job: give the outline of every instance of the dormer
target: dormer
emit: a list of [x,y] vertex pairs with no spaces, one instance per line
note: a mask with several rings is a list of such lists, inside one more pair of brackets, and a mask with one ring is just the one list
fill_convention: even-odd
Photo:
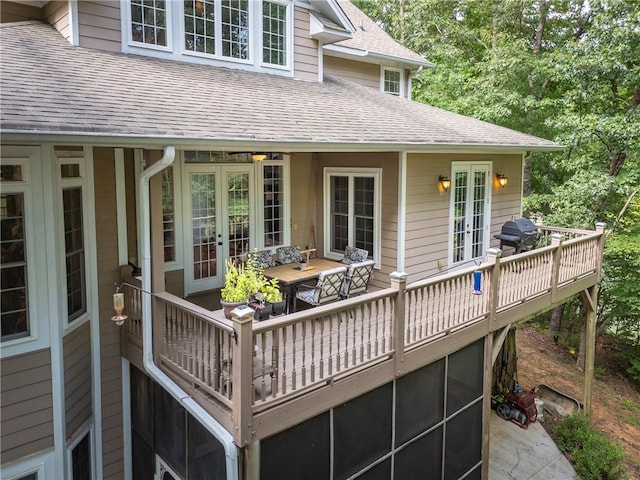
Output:
[[411,98],[411,78],[423,68],[432,68],[434,65],[418,54],[408,49],[392,38],[372,20],[347,0],[335,0],[335,2],[348,19],[353,28],[351,37],[323,46],[324,61],[323,66],[326,74],[342,77],[368,87],[374,88],[389,94],[405,98]]

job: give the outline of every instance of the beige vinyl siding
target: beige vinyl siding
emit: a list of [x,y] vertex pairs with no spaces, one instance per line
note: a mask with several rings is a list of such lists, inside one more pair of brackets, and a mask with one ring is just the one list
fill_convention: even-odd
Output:
[[122,52],[120,9],[120,2],[114,1],[102,1],[84,2],[78,2],[79,44],[83,47],[118,52]]
[[505,189],[498,189],[493,181],[491,189],[491,211],[490,246],[498,246],[492,235],[499,233],[502,223],[520,212],[521,156],[517,155],[425,154],[409,154],[407,164],[406,219],[405,246],[405,271],[409,274],[408,282],[419,280],[443,272],[447,267],[450,216],[449,212],[451,192],[439,192],[438,183],[439,175],[451,176],[451,161],[494,161],[490,172],[493,178],[498,170],[509,175],[509,186]]
[[46,349],[0,360],[1,377],[0,406],[2,413],[0,423],[0,456],[2,465],[53,447],[53,419],[51,365],[50,350]]
[[318,81],[318,42],[310,37],[310,24],[309,11],[300,7],[294,7],[294,55],[293,59],[294,77],[301,80]]
[[66,432],[69,437],[92,415],[92,372],[90,326],[88,321],[64,337],[63,342],[65,397]]
[[381,69],[380,65],[362,62],[324,55],[324,74],[336,77],[378,90],[380,90]]
[[69,10],[69,4],[67,1],[59,0],[49,2],[43,9],[44,15],[47,22],[53,26],[67,41],[71,42],[71,28]]
[[311,153],[296,153],[291,156],[290,171],[291,196],[290,200],[291,210],[291,245],[314,247],[314,242],[311,227],[315,224],[316,232],[316,242],[315,246],[318,250],[318,256],[322,256],[323,252],[322,246],[321,227],[318,223],[322,219],[315,213],[322,198],[321,178],[319,188],[317,176],[323,174],[314,167]]
[[103,466],[105,479],[124,479],[123,463],[122,422],[122,386],[120,344],[121,328],[109,321],[113,313],[113,300],[114,286],[119,280],[114,157],[114,150],[110,148],[94,148],[95,202],[99,304],[101,349],[100,356],[101,365]]
[[324,236],[323,169],[329,167],[382,168],[381,179],[382,183],[381,226],[381,260],[380,269],[376,269],[371,284],[373,288],[386,288],[390,286],[389,274],[397,269],[398,198],[398,162],[399,154],[392,152],[385,153],[375,152],[346,152],[344,153],[323,153],[317,154],[318,162],[316,188],[318,193],[316,223],[316,236],[318,244],[322,244]]
[[43,18],[42,10],[38,7],[33,5],[28,5],[16,3],[9,1],[3,1],[0,10],[0,23],[18,22],[32,20],[42,20]]

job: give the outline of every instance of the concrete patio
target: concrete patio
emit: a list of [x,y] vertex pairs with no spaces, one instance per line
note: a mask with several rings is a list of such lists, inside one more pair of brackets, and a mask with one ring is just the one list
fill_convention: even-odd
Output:
[[491,414],[489,480],[569,480],[577,478],[576,474],[571,464],[560,451],[541,423],[533,422],[525,430],[512,422],[501,419],[493,410]]

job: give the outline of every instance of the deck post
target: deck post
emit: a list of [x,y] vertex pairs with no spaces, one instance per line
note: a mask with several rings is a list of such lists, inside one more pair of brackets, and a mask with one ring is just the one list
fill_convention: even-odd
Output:
[[482,421],[482,457],[481,478],[487,479],[489,474],[490,444],[491,402],[493,378],[493,352],[494,342],[493,333],[490,332],[485,338],[485,342],[483,378],[483,401],[482,406],[483,410]]
[[394,271],[390,274],[391,288],[395,289],[397,293],[394,304],[393,333],[394,361],[394,368],[397,376],[402,375],[405,371],[405,366],[404,362],[405,352],[404,332],[405,328],[405,297],[407,277],[407,273]]
[[243,447],[249,444],[252,438],[252,427],[253,417],[252,413],[253,394],[253,359],[254,347],[252,325],[254,318],[254,310],[247,306],[239,306],[231,312],[234,331],[234,342],[232,350],[231,381],[233,410],[234,438],[237,445]]
[[583,306],[586,310],[586,337],[585,348],[584,371],[585,376],[584,399],[584,411],[587,416],[591,415],[593,375],[594,375],[595,349],[595,339],[597,312],[598,285],[597,284],[581,292],[580,296]]
[[599,282],[602,276],[602,268],[604,248],[604,244],[605,236],[604,234],[606,226],[606,223],[602,222],[598,222],[595,224],[596,232],[600,235],[598,245],[598,255],[599,265],[597,278]]
[[562,256],[562,245],[565,238],[564,234],[557,233],[553,233],[551,237],[551,246],[556,248],[553,253],[552,268],[551,291],[551,303],[555,304],[557,297],[558,280],[559,278],[560,264]]
[[500,274],[500,261],[503,251],[498,248],[491,248],[487,250],[487,262],[490,266],[490,294],[488,310],[489,308],[489,321],[490,331],[494,332],[494,323],[499,302]]

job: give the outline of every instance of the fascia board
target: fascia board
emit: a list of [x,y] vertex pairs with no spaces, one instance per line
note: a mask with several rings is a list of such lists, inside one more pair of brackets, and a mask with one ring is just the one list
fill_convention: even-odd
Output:
[[312,38],[322,41],[324,44],[336,42],[353,38],[353,34],[349,33],[349,32],[332,28],[325,25],[318,19],[314,16],[313,12],[310,12],[310,34]]
[[323,50],[326,51],[328,55],[344,58],[363,60],[378,64],[384,61],[402,65],[409,65],[427,68],[434,68],[435,64],[428,62],[423,62],[411,59],[389,55],[348,47],[336,45],[323,45]]
[[196,149],[200,148],[226,150],[261,150],[286,152],[360,152],[364,151],[391,152],[405,151],[409,153],[489,153],[521,153],[529,151],[552,152],[567,149],[562,145],[551,145],[545,146],[524,144],[520,145],[512,144],[499,145],[491,144],[415,143],[401,142],[397,143],[383,142],[360,142],[298,141],[266,141],[239,139],[210,139],[194,137],[157,136],[151,137],[136,135],[114,134],[97,134],[80,132],[25,132],[6,130],[2,132],[2,144],[18,143],[28,145],[72,143],[100,146],[148,148],[156,148],[172,144],[178,149]]

